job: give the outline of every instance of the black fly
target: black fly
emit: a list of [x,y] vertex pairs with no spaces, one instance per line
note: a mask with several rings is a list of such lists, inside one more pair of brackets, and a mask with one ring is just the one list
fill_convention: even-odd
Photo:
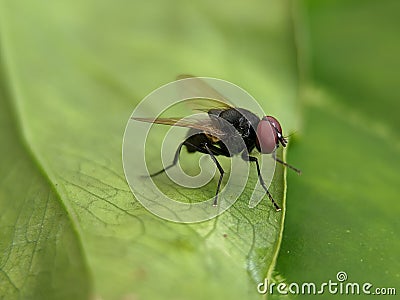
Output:
[[[172,164],[161,170],[150,175],[152,177],[160,174],[177,164],[182,147],[186,146],[188,153],[199,152],[210,155],[217,167],[220,173],[219,179],[213,205],[217,205],[219,191],[223,177],[225,172],[216,157],[220,155],[230,157],[241,153],[243,160],[256,163],[258,177],[261,184],[277,211],[282,210],[277,203],[276,203],[265,184],[260,171],[260,166],[256,157],[249,155],[255,148],[262,154],[272,154],[273,159],[300,174],[300,170],[288,164],[276,157],[275,152],[279,145],[286,147],[287,141],[283,135],[281,126],[277,119],[271,116],[265,116],[261,119],[253,113],[245,109],[235,107],[228,102],[225,98],[199,78],[194,77],[190,75],[181,75],[177,79],[185,79],[190,78],[196,81],[201,88],[211,90],[218,100],[218,102],[213,102],[212,108],[200,109],[208,113],[207,117],[201,119],[197,118],[159,118],[155,119],[149,118],[132,118],[139,121],[175,126],[185,127],[189,128],[187,137],[177,148]],[[243,142],[235,142],[235,139],[228,139],[232,136],[232,127],[236,130]],[[228,122],[230,126],[223,125],[226,122],[218,122],[219,117]],[[225,146],[228,140],[229,147]],[[205,99],[204,104],[208,103]]]

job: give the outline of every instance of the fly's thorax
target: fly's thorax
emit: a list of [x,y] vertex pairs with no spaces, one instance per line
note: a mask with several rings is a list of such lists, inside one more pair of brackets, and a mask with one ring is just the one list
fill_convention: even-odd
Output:
[[235,155],[243,151],[246,147],[249,152],[255,147],[256,138],[256,129],[258,124],[260,120],[258,116],[251,112],[245,109],[241,108],[233,108],[222,111],[218,117],[224,119],[219,123],[225,133],[226,131],[226,137],[225,142],[229,143],[230,148],[235,150]]

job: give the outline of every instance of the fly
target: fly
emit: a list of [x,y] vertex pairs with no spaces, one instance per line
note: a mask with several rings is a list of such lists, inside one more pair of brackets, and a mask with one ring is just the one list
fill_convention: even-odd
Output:
[[[300,170],[290,165],[276,157],[276,151],[279,146],[286,147],[287,143],[287,138],[283,136],[281,126],[278,120],[272,116],[265,116],[260,119],[258,116],[246,109],[233,106],[219,93],[199,78],[194,77],[190,75],[182,75],[177,78],[182,79],[191,78],[203,89],[208,89],[219,101],[212,102],[212,107],[205,107],[210,105],[208,100],[203,101],[203,106],[200,110],[208,113],[204,118],[193,117],[185,118],[132,118],[135,120],[144,122],[189,128],[186,139],[179,145],[175,153],[173,161],[170,165],[157,172],[150,174],[150,178],[156,176],[175,166],[178,162],[180,153],[184,145],[189,153],[199,152],[209,155],[218,168],[220,174],[214,199],[213,205],[217,206],[220,188],[225,172],[217,159],[218,155],[229,157],[240,154],[243,160],[255,163],[259,180],[266,193],[277,211],[281,210],[269,191],[262,177],[258,160],[255,156],[250,155],[254,149],[263,154],[272,154],[272,158],[277,162],[291,169],[300,174]],[[234,139],[229,139],[232,135],[232,126],[237,132],[244,143],[235,143]],[[225,122],[217,122],[221,117]],[[228,148],[225,143],[230,140]]]

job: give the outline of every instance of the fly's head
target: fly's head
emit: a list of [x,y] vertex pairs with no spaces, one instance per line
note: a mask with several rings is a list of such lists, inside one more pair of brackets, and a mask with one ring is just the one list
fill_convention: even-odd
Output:
[[275,149],[279,147],[279,143],[285,148],[288,142],[282,134],[282,129],[280,124],[277,119],[271,116],[264,116],[258,124],[257,129],[257,139],[256,146],[258,151],[264,154],[269,154],[276,150]]

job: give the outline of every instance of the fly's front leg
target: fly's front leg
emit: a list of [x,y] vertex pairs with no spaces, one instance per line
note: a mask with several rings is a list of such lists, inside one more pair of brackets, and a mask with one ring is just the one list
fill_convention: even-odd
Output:
[[262,177],[259,165],[258,160],[256,157],[250,156],[244,153],[242,155],[243,160],[253,162],[257,163],[256,164],[258,176],[260,183],[266,192],[269,198],[274,206],[276,210],[276,211],[280,211],[281,209],[277,203],[276,203],[268,189]]
[[273,152],[272,153],[272,158],[276,161],[289,168],[293,170],[299,174],[299,175],[301,174],[301,170],[287,163],[276,157],[276,151],[275,151]]

